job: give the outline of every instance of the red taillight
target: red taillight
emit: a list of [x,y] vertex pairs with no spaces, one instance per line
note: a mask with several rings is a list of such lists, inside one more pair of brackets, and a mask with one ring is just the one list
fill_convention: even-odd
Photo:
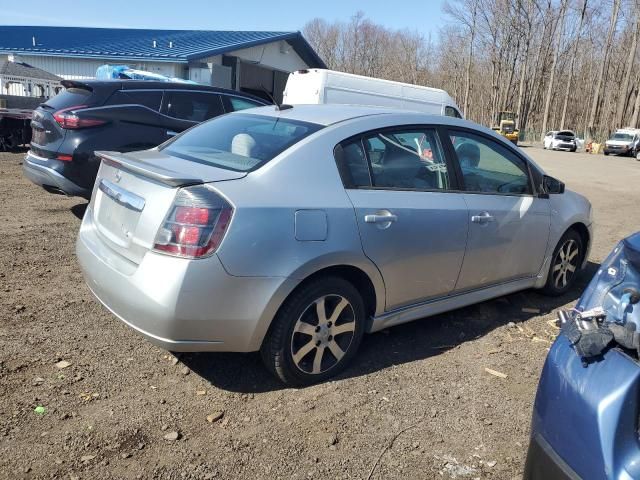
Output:
[[79,105],[66,108],[58,111],[53,114],[55,120],[63,129],[76,129],[96,126],[105,124],[107,121],[95,119],[82,118],[75,114],[70,112],[88,107],[85,105]]
[[175,215],[176,221],[180,223],[202,225],[206,225],[209,220],[209,209],[205,208],[191,207],[176,207],[176,211]]
[[177,256],[191,258],[203,257],[217,250],[223,239],[232,216],[233,210],[232,206],[221,197],[204,186],[182,188],[179,192],[173,206],[163,225],[160,229],[155,240],[154,249],[166,253]]
[[72,161],[73,159],[73,157],[71,155],[59,154],[57,156],[56,154],[56,159],[63,161]]

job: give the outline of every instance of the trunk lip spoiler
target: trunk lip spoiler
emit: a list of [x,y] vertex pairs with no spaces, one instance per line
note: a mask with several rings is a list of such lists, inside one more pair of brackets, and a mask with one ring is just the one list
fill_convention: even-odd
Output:
[[128,171],[131,173],[143,176],[172,187],[188,186],[206,183],[205,180],[199,177],[189,176],[151,164],[137,160],[122,153],[109,151],[96,151],[95,155],[102,159],[108,165]]

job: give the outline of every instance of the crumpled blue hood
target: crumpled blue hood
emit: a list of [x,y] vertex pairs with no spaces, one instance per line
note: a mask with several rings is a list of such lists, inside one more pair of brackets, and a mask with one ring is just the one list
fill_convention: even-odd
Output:
[[[584,311],[598,306],[602,306],[610,320],[626,322],[630,321],[640,328],[640,304],[633,305],[626,308],[624,314],[620,308],[620,301],[625,289],[632,288],[640,291],[640,232],[637,232],[618,243],[602,264],[578,302],[576,309],[580,311]],[[620,318],[623,314],[625,318]]]

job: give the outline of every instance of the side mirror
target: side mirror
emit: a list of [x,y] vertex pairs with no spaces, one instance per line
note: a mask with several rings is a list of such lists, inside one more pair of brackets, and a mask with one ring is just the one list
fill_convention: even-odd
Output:
[[543,178],[543,183],[544,193],[549,194],[560,194],[564,193],[565,189],[565,184],[559,180],[554,178],[550,176],[544,175]]

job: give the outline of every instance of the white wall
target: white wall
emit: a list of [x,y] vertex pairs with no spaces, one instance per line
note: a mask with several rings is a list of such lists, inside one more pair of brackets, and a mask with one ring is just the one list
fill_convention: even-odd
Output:
[[67,57],[56,57],[38,56],[20,55],[20,60],[35,67],[37,67],[66,79],[78,79],[93,78],[98,67],[105,64],[126,64],[138,69],[150,71],[173,77],[182,76],[183,68],[183,64],[176,63],[154,62],[126,62],[116,59],[106,59],[102,60]]
[[[66,79],[76,79],[93,78],[98,67],[105,64],[127,64],[134,68],[155,72],[171,77],[184,77],[184,64],[163,62],[126,62],[116,59],[91,59],[68,57],[53,57],[28,55],[20,54],[20,60]],[[285,72],[290,72],[308,67],[287,42],[280,41],[230,52],[226,55],[239,57],[243,61],[260,65]],[[210,83],[211,79],[204,70],[194,74],[193,80]],[[202,60],[207,63],[211,72],[213,65],[221,65],[221,56],[217,56]],[[0,60],[6,60],[7,55],[0,55]]]
[[286,42],[281,41],[235,51],[227,53],[227,55],[236,56],[247,62],[255,63],[275,69],[287,72],[291,72],[302,69],[308,68],[308,66],[298,55],[293,48]]

